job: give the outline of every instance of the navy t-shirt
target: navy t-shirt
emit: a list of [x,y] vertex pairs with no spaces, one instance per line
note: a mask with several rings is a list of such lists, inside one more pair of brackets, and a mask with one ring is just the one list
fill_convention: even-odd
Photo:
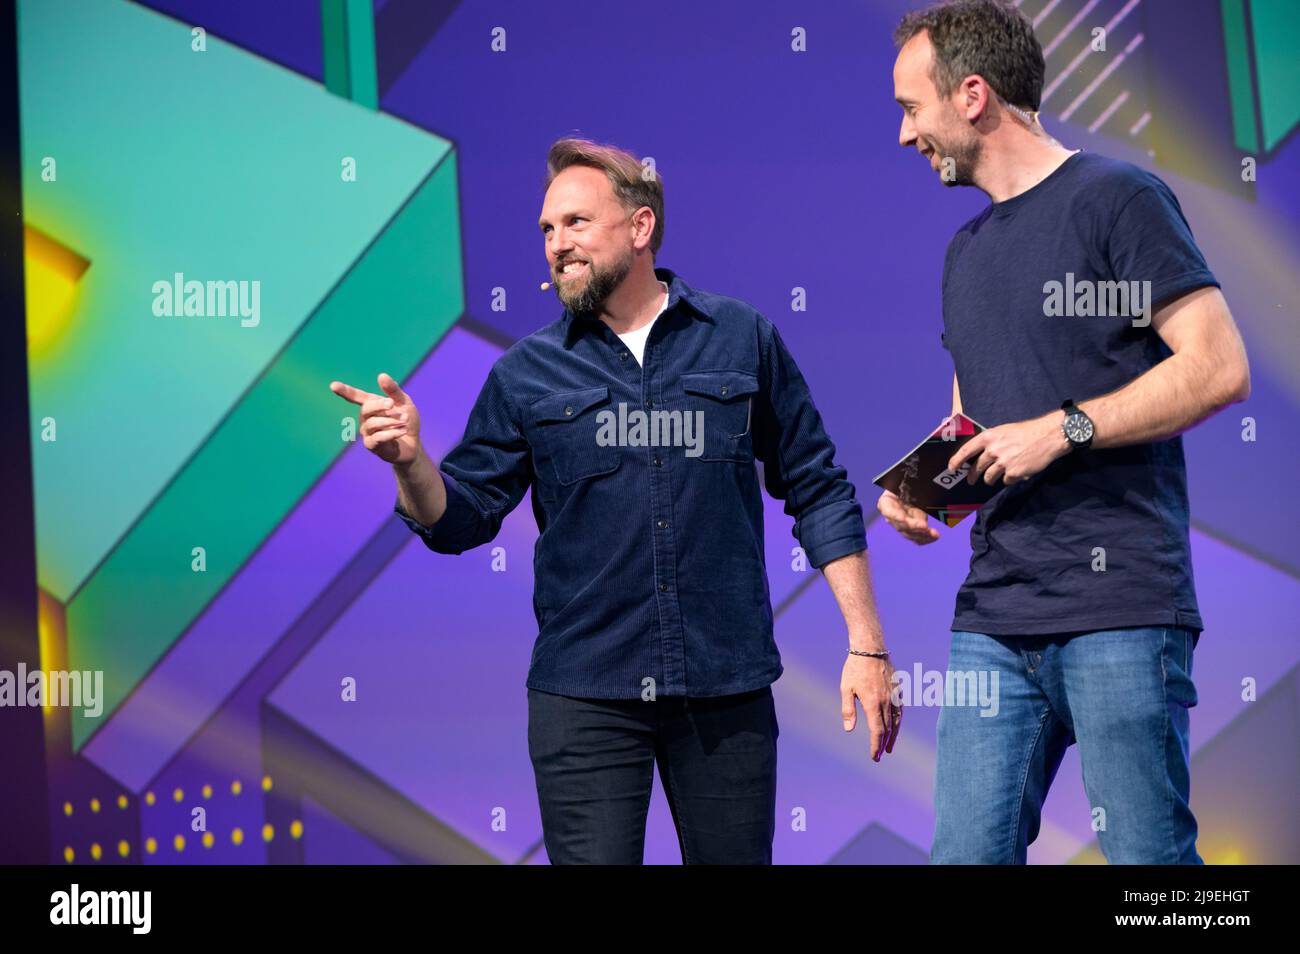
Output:
[[[1123,387],[1172,353],[1148,322],[1158,308],[1198,288],[1219,285],[1196,245],[1175,196],[1159,178],[1131,164],[1080,151],[1025,193],[992,205],[961,228],[948,246],[943,278],[943,341],[954,360],[964,413],[986,427],[1027,420],[1058,409],[1067,398],[1080,403]],[[1203,628],[1193,585],[1185,465],[1180,436],[1166,441],[1069,453],[1029,480],[1005,487],[980,509],[971,530],[972,553],[969,574],[957,596],[953,629],[1003,635],[1041,635],[1149,625]],[[1122,287],[1137,294],[1125,303],[1115,282],[1137,282]]]

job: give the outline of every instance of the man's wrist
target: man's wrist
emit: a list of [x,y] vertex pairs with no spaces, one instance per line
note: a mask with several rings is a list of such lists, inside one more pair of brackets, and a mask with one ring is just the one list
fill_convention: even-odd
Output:
[[868,652],[882,652],[886,651],[884,636],[882,630],[876,627],[868,627],[856,628],[850,627],[849,632],[849,649]]
[[404,463],[395,461],[391,464],[395,472],[400,477],[406,477],[412,474],[415,470],[422,462],[426,455],[422,446],[418,446],[415,456],[409,461]]
[[1058,459],[1071,453],[1073,446],[1067,437],[1063,426],[1067,412],[1060,410],[1048,413],[1044,419],[1054,460]]

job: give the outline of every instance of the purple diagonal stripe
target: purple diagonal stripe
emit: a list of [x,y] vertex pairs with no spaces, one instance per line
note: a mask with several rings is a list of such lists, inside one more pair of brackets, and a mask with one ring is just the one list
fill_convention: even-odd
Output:
[[[83,750],[85,756],[131,791],[140,793],[245,678],[297,618],[391,514],[394,486],[390,471],[372,456],[359,440],[342,455]],[[470,406],[500,349],[455,326],[411,379],[403,383],[410,392],[436,396],[436,410],[422,407],[422,439],[432,454],[441,455],[459,440]],[[348,413],[348,406],[339,401],[338,418]]]

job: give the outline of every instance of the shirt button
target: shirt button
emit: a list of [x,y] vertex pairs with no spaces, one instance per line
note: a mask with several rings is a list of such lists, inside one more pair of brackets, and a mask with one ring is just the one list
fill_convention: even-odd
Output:
[[666,529],[669,525],[667,521],[661,519],[657,521],[657,526],[661,529]]
[[659,587],[661,591],[666,592],[669,588],[667,583],[660,583]]
[[652,464],[657,467],[661,466],[661,459],[656,455],[652,460]]
[[628,356],[628,352],[619,352],[619,360],[626,360]]
[[652,408],[654,407],[654,403],[651,399],[646,402],[646,407],[648,408]]
[[726,395],[728,392],[728,386],[724,385],[721,388],[721,394]]
[[572,416],[573,412],[572,406],[566,406],[563,413],[567,416]]

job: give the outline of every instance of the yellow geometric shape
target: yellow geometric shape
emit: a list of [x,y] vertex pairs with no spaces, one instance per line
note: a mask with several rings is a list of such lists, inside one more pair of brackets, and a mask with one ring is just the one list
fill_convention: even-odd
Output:
[[75,295],[78,281],[90,264],[85,258],[31,226],[24,226],[24,255],[27,315],[27,337],[30,357],[37,358],[47,353],[66,332],[72,311],[70,306]]

